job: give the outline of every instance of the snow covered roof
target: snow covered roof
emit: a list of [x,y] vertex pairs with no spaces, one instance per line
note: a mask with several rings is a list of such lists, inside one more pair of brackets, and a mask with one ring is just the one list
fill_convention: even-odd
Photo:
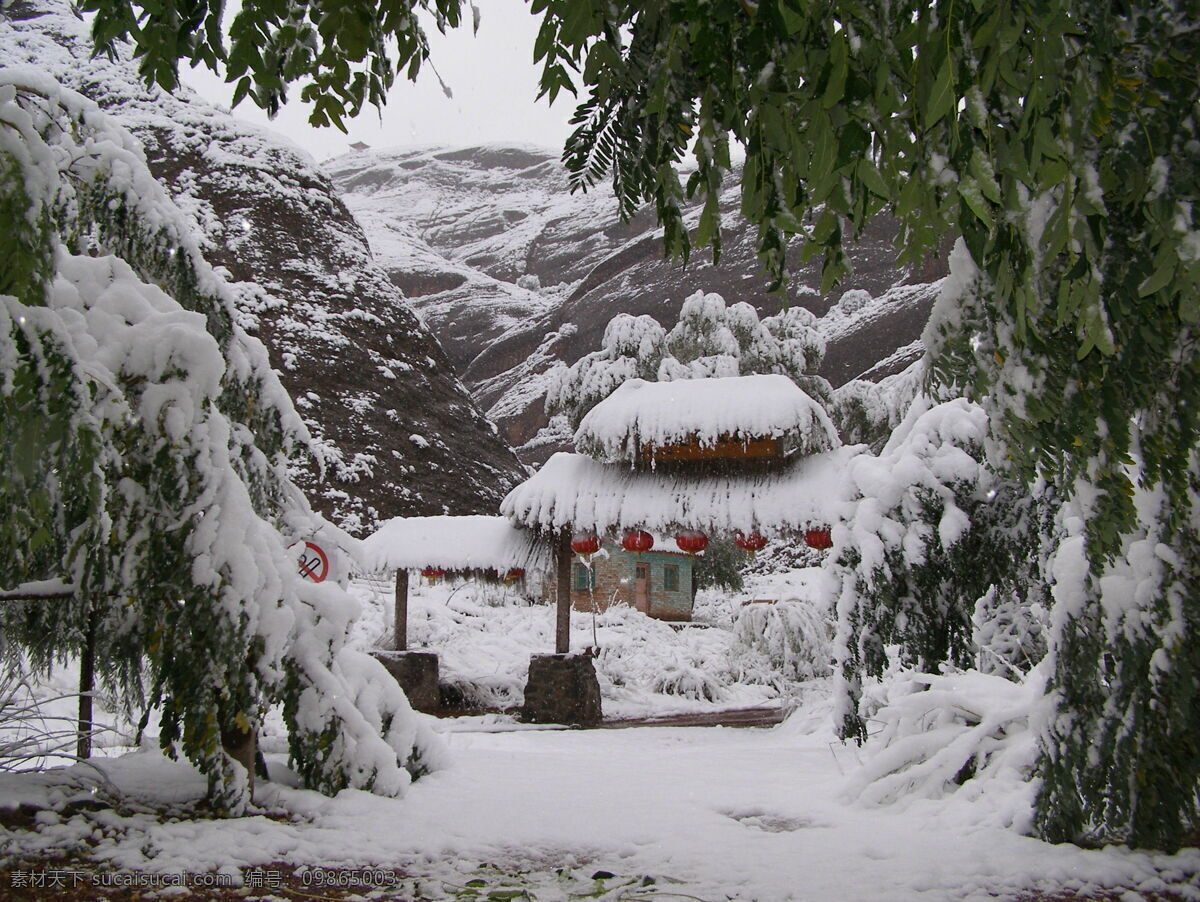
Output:
[[607,533],[636,528],[665,532],[691,527],[711,533],[755,529],[767,536],[802,530],[810,525],[835,521],[848,481],[840,476],[850,455],[861,452],[861,445],[837,449],[804,459],[781,471],[718,475],[686,475],[666,470],[646,471],[600,462],[581,454],[555,453],[535,475],[509,493],[502,503],[500,512],[522,526],[553,530],[565,527]]
[[710,448],[722,440],[783,439],[783,452],[817,453],[836,447],[839,442],[834,426],[823,408],[785,375],[752,375],[656,382],[633,379],[626,382],[584,416],[575,436],[576,448],[598,459],[636,461],[642,447],[658,448],[683,443],[695,443]]
[[519,528],[506,518],[497,516],[432,516],[424,517],[394,518],[383,523],[378,530],[363,541],[364,559],[369,568],[377,570],[415,569],[431,566],[453,571],[490,569],[502,573],[512,568],[533,569],[549,565],[549,551],[532,530]]

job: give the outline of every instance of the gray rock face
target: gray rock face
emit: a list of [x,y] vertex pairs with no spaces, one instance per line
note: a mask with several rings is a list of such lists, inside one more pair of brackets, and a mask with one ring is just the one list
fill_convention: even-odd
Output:
[[363,531],[378,519],[401,515],[493,513],[507,490],[524,476],[519,462],[463,386],[442,346],[407,306],[400,290],[374,260],[361,229],[310,156],[270,132],[240,122],[185,91],[178,98],[143,86],[132,63],[91,57],[86,27],[62,0],[41,0],[8,7],[0,16],[0,64],[33,64],[94,100],[143,141],[150,166],[180,205],[195,216],[210,262],[226,268],[239,293],[239,324],[266,343],[273,364],[312,432],[320,464],[310,464],[298,474],[316,507],[353,531]]
[[[730,303],[747,300],[765,316],[779,311],[781,298],[767,294],[754,252],[754,230],[737,216],[737,187],[726,191],[724,247],[720,265],[713,266],[707,252],[694,255],[688,266],[664,260],[659,230],[647,213],[622,224],[607,186],[573,195],[555,151],[495,146],[460,149],[428,148],[358,152],[328,162],[325,168],[365,230],[379,261],[440,340],[473,394],[526,461],[538,462],[562,445],[562,438],[537,434],[548,423],[543,408],[548,373],[599,347],[605,325],[615,313],[649,314],[669,327],[686,297],[698,290],[719,292]],[[855,273],[831,294],[819,294],[819,262],[792,265],[797,275],[786,302],[805,306],[821,318],[829,349],[821,371],[835,386],[864,374],[877,379],[903,368],[921,351],[917,343],[945,268],[944,255],[918,271],[895,266],[895,225],[882,217],[848,246]],[[847,291],[867,293],[867,302],[838,303]]]

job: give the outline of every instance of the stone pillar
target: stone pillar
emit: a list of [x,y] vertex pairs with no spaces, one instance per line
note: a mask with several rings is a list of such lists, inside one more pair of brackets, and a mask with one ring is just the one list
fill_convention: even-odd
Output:
[[558,723],[582,726],[596,726],[603,720],[600,691],[592,657],[584,655],[556,654],[532,656],[525,691],[525,702],[521,712],[523,720],[534,723]]
[[379,660],[403,689],[412,707],[420,712],[432,713],[440,707],[439,662],[437,654],[430,652],[377,650],[370,653]]

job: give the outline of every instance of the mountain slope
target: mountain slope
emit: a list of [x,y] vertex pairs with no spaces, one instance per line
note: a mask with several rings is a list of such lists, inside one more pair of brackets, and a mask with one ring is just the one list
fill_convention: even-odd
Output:
[[326,472],[310,464],[300,475],[316,506],[353,530],[360,531],[377,519],[399,515],[491,512],[524,471],[473,401],[441,346],[405,304],[401,293],[374,261],[362,231],[310,157],[269,132],[240,122],[187,92],[177,97],[143,86],[132,63],[91,58],[85,26],[62,0],[11,3],[0,14],[0,65],[34,65],[97,102],[143,141],[150,166],[184,208],[195,216],[210,261],[226,268],[238,291],[240,324],[265,342],[273,364],[308,424]]
[[[542,405],[551,372],[598,347],[607,321],[616,313],[649,314],[668,326],[675,321],[684,298],[699,289],[721,293],[729,303],[747,300],[764,315],[778,312],[782,299],[766,293],[754,254],[754,230],[737,216],[737,188],[729,187],[723,200],[727,224],[720,266],[698,253],[686,267],[663,259],[659,230],[647,213],[621,224],[607,185],[587,194],[573,193],[554,152],[528,147],[487,146],[461,149],[431,147],[359,152],[325,163],[326,170],[366,230],[378,259],[424,320],[442,340],[453,363],[510,443],[521,446],[524,459],[539,461],[563,439],[541,431],[548,423]],[[819,294],[819,264],[792,262],[797,275],[787,299],[817,313],[829,345],[822,373],[836,385],[869,372],[875,379],[904,367],[912,358],[945,265],[940,259],[919,271],[894,266],[895,225],[881,218],[847,248],[855,273],[831,295]]]

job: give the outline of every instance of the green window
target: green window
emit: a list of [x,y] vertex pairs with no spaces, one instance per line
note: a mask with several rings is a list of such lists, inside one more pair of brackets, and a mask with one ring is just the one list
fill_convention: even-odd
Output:
[[679,591],[679,567],[676,565],[664,565],[664,590],[669,591]]
[[588,568],[581,564],[577,563],[573,565],[573,591],[588,591],[594,588],[596,583],[595,578],[595,572],[594,568]]

